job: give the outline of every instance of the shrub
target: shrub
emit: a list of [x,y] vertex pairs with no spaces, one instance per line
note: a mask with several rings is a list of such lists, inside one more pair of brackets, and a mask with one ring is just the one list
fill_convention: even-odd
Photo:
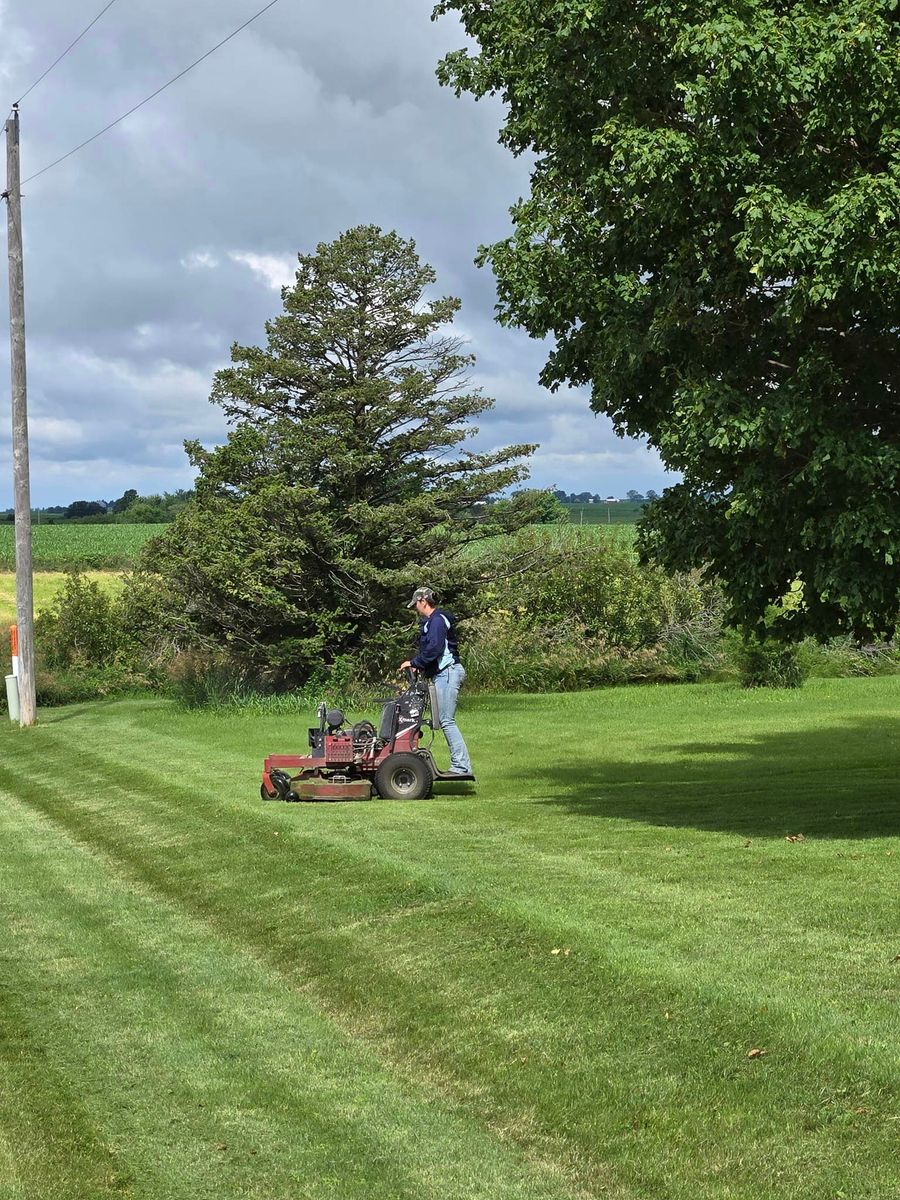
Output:
[[159,687],[164,680],[166,664],[180,648],[174,604],[157,578],[146,574],[126,576],[120,595],[110,595],[96,583],[73,571],[53,601],[36,619],[36,632],[38,703],[59,704],[109,695],[116,692]]
[[667,663],[683,682],[692,682],[718,675],[728,670],[728,658],[723,633],[721,608],[713,605],[685,621],[674,621],[665,627],[659,638]]
[[831,640],[823,644],[810,639],[799,644],[798,651],[800,661],[808,674],[820,677],[864,677],[900,673],[900,645],[894,642],[885,642],[861,645],[848,637]]
[[585,688],[623,682],[695,678],[720,663],[712,648],[721,627],[721,605],[717,588],[695,573],[668,577],[657,568],[640,565],[630,541],[618,538],[584,539],[579,530],[557,531],[552,541],[531,529],[508,542],[503,552],[490,557],[490,577],[479,595],[467,598],[468,607],[482,612],[461,625],[463,652],[472,687],[499,690],[528,690]]
[[601,639],[589,636],[584,628],[571,623],[542,628],[539,633],[518,623],[510,614],[493,614],[464,623],[464,654],[469,686],[474,690],[501,691],[565,691],[633,682],[658,682],[675,680],[679,676],[667,663],[660,647],[630,649],[610,645]]
[[167,676],[172,692],[185,708],[220,707],[235,703],[246,690],[243,674],[235,664],[223,655],[194,649],[179,652],[168,665]]
[[49,607],[40,614],[36,621],[36,640],[40,650],[42,665],[53,668],[90,668],[112,664],[118,659],[122,641],[122,627],[114,601],[95,581],[89,580],[75,570],[67,575],[66,582]]
[[709,585],[703,583],[699,574],[667,576],[657,567],[640,565],[630,541],[613,537],[584,539],[577,529],[559,529],[552,540],[530,528],[509,541],[506,550],[491,558],[491,578],[480,597],[475,597],[472,608],[510,613],[524,628],[541,629],[571,622],[582,628],[588,637],[600,637],[609,645],[631,648],[646,648],[656,644],[664,628],[672,622],[684,622],[698,615],[708,604]]
[[167,681],[171,692],[185,708],[249,708],[272,712],[308,712],[324,698],[334,705],[347,708],[364,707],[372,700],[372,680],[352,656],[340,656],[328,671],[311,677],[302,688],[285,693],[276,691],[274,684],[265,674],[248,672],[242,664],[220,651],[189,649],[179,652],[167,666]]
[[130,693],[146,692],[152,685],[152,681],[145,675],[120,667],[101,667],[51,670],[38,668],[35,679],[37,704],[41,707],[54,707]]
[[797,644],[778,641],[770,636],[748,633],[741,640],[737,656],[743,686],[748,688],[765,687],[796,688],[802,685],[807,673],[800,660]]

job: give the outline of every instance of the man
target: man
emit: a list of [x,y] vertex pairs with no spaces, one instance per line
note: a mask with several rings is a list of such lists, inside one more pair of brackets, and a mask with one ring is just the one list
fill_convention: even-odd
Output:
[[455,619],[452,614],[436,605],[432,588],[423,586],[416,589],[407,607],[416,609],[420,619],[419,649],[415,657],[402,663],[400,669],[415,668],[435,685],[439,714],[440,726],[450,749],[451,763],[450,773],[465,776],[471,776],[471,765],[468,750],[455,720],[459,691],[467,675],[459,659]]

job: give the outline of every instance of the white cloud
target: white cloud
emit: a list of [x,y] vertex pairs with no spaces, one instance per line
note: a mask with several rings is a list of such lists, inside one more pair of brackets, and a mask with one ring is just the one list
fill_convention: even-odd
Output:
[[296,259],[287,255],[260,254],[247,251],[229,251],[229,257],[232,261],[246,266],[269,287],[280,292],[281,289],[294,283],[296,270]]
[[214,269],[219,266],[219,261],[217,257],[208,251],[193,251],[181,259],[181,265],[186,269],[190,271],[205,269]]
[[80,423],[72,419],[43,416],[30,416],[29,423],[29,439],[31,447],[38,453],[49,449],[68,448],[83,443],[85,436],[85,429]]
[[[493,322],[494,288],[490,273],[473,267],[478,245],[506,236],[509,206],[528,189],[529,158],[514,159],[497,144],[501,102],[458,99],[433,78],[437,60],[465,40],[454,18],[433,22],[422,0],[345,0],[340,5],[279,5],[144,109],[27,187],[25,226],[33,496],[37,504],[67,502],[73,498],[184,486],[190,479],[181,439],[221,440],[226,427],[221,412],[207,400],[213,372],[227,363],[230,344],[261,344],[266,320],[280,312],[279,288],[293,283],[297,255],[359,223],[375,223],[416,240],[420,255],[437,269],[437,293],[462,297],[460,333],[478,360],[472,376],[498,404],[483,417],[475,448],[526,440],[543,443],[534,463],[533,480],[604,492],[615,471],[633,474],[626,486],[659,486],[663,478],[656,456],[614,437],[606,420],[593,418],[584,392],[548,394],[536,382],[547,348]],[[23,105],[23,167],[27,177],[125,111],[246,16],[244,0],[198,0],[179,6],[132,0],[105,17]],[[0,0],[0,79],[9,98],[21,93],[59,52],[60,31],[72,27],[71,1]],[[0,508],[11,501],[9,471],[0,472]],[[0,461],[9,451],[8,421],[0,421]],[[0,340],[0,375],[8,373],[6,348]]]

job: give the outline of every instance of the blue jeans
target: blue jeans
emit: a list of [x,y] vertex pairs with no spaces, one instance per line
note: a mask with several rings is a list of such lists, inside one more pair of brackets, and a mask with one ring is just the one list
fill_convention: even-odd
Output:
[[435,686],[439,709],[440,727],[449,746],[451,758],[451,771],[462,773],[471,773],[471,765],[467,747],[455,721],[455,716],[460,688],[465,680],[467,674],[461,664],[452,664],[435,676],[433,681]]

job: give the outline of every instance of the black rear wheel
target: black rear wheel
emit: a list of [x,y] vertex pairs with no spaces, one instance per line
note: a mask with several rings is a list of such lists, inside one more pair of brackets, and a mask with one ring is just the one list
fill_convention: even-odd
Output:
[[421,799],[429,797],[432,793],[433,779],[429,765],[417,754],[406,752],[400,752],[391,755],[378,767],[375,777],[375,786],[380,796],[395,799]]

